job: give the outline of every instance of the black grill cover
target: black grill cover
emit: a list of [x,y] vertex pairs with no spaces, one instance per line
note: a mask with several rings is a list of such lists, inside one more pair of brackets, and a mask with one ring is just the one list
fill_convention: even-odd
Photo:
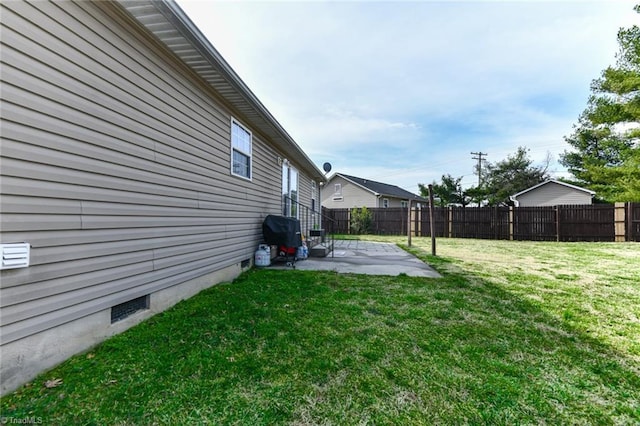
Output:
[[263,236],[267,244],[290,247],[298,247],[302,245],[301,230],[299,219],[281,216],[268,215],[265,219],[262,226],[263,230]]

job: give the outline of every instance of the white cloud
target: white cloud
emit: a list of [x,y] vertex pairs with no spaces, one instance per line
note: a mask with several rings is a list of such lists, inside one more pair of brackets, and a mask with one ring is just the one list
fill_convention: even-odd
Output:
[[181,6],[290,134],[318,164],[332,160],[335,170],[406,187],[440,178],[443,173],[464,177],[471,185],[474,181],[471,151],[489,152],[489,161],[498,161],[522,145],[529,147],[536,160],[551,151],[555,158],[567,147],[563,140],[586,105],[591,80],[615,60],[617,29],[637,21],[632,1],[544,2],[204,2],[180,0]]
[[417,141],[421,129],[418,123],[406,121],[398,121],[382,118],[369,114],[364,114],[338,107],[332,106],[322,111],[318,111],[316,115],[304,115],[296,118],[293,128],[294,132],[307,135],[301,142],[311,152],[321,153],[327,150],[333,150],[347,147],[352,148],[378,144],[393,140],[399,143]]

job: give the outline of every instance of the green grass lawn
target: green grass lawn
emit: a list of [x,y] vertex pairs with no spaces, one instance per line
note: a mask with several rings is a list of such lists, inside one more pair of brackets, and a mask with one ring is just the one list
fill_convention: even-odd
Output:
[[[50,371],[1,401],[2,416],[18,419],[37,416],[45,424],[350,424],[640,424],[640,243],[549,243],[438,239],[438,258],[429,257],[430,239],[414,238],[410,250],[442,272],[442,279],[343,275],[327,272],[251,270],[232,283],[215,286]],[[405,244],[406,238],[375,239]]]

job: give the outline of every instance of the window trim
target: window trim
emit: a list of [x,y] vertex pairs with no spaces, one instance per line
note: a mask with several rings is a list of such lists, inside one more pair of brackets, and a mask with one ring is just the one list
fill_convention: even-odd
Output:
[[[251,131],[245,126],[233,117],[231,117],[230,138],[230,171],[231,175],[248,181],[252,181],[253,173],[253,136]],[[249,148],[249,152],[244,151],[244,150],[234,146],[234,142],[233,135],[234,125],[239,127],[242,130],[249,134],[249,139],[250,144]],[[237,173],[234,170],[234,152],[237,152],[248,157],[249,165],[249,176]]]
[[342,192],[342,184],[340,183],[334,183],[334,192],[332,196],[332,201],[340,202],[344,201],[344,200]]
[[[285,159],[282,166],[282,174],[283,216],[299,219],[300,213],[298,206],[300,203],[300,172],[291,162]],[[291,195],[292,191],[292,184],[293,179],[291,179],[293,174],[295,174],[295,192],[296,196],[295,200]],[[284,193],[285,185],[286,183],[287,194]],[[295,216],[291,214],[295,210]],[[288,203],[287,200],[291,200]]]
[[382,201],[382,207],[385,208],[389,208],[390,203],[388,198],[383,198]]
[[315,212],[318,206],[318,186],[316,181],[312,179],[311,184],[311,208],[312,212]]

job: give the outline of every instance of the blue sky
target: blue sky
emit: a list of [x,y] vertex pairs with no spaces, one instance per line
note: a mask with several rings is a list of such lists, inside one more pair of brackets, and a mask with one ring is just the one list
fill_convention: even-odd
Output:
[[235,71],[318,166],[330,161],[335,171],[393,184],[418,193],[417,184],[438,181],[443,173],[462,177],[464,187],[477,183],[471,151],[487,153],[487,161],[496,162],[515,152],[518,146],[526,146],[536,164],[541,164],[550,152],[553,160],[550,169],[554,177],[569,176],[557,160],[567,147],[563,137],[568,135],[587,103],[591,81],[615,61],[617,29],[637,24],[638,16],[633,10],[634,1],[463,1],[432,2],[206,1],[178,0],[180,5]]

